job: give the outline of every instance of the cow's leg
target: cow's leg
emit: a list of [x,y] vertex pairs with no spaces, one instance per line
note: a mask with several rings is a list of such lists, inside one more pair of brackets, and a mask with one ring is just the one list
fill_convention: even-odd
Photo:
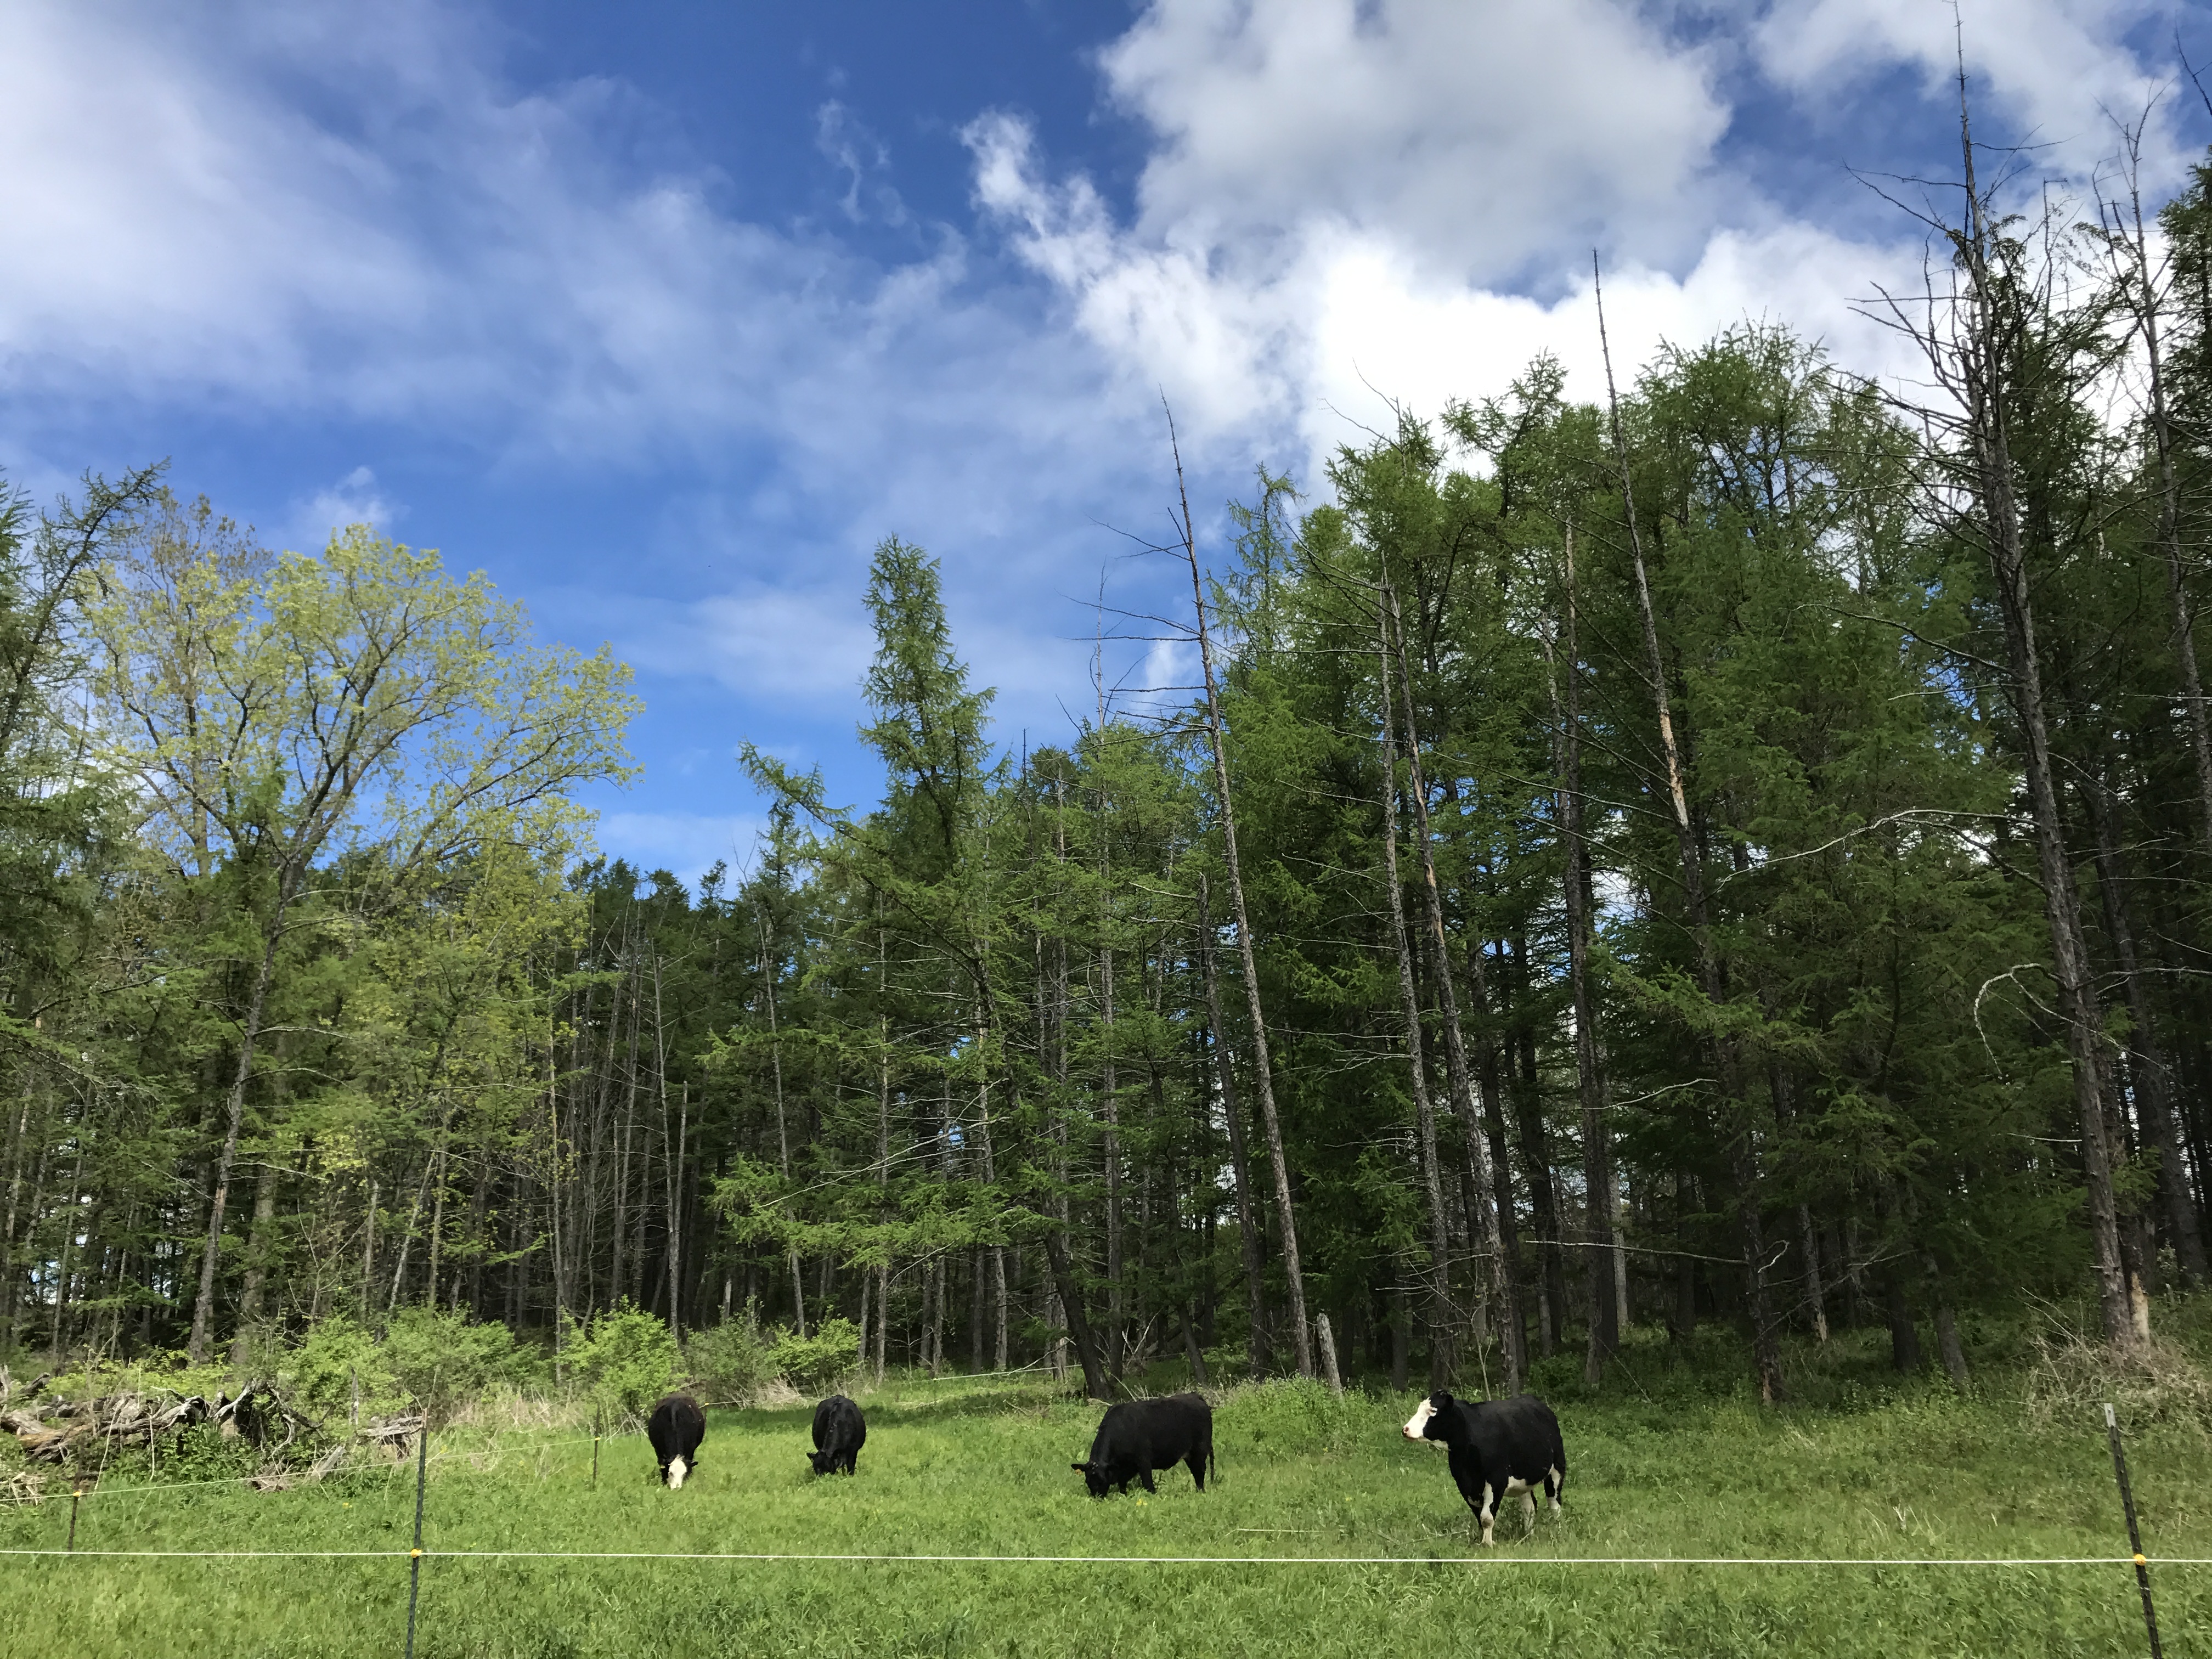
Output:
[[1194,1451],[1185,1462],[1194,1478],[1197,1490],[1202,1493],[1205,1489],[1205,1454],[1201,1451]]
[[1494,1547],[1495,1488],[1486,1480],[1481,1489],[1481,1502],[1475,1513],[1480,1527],[1480,1542],[1484,1547]]
[[1145,1491],[1148,1493],[1157,1494],[1157,1487],[1153,1473],[1148,1466],[1140,1471],[1138,1477]]
[[1553,1513],[1557,1516],[1562,1513],[1561,1498],[1564,1486],[1564,1474],[1556,1465],[1547,1469],[1544,1484]]

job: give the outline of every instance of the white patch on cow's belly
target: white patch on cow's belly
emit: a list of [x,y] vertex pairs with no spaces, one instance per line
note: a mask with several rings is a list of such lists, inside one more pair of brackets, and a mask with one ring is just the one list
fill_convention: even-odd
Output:
[[684,1458],[679,1455],[672,1460],[668,1467],[668,1486],[672,1489],[681,1489],[688,1473],[688,1466]]
[[1513,1476],[1508,1478],[1503,1495],[1507,1498],[1524,1494],[1530,1491],[1529,1485],[1520,1477]]
[[1413,1414],[1403,1426],[1402,1431],[1406,1438],[1419,1440],[1425,1437],[1425,1427],[1437,1413],[1430,1400],[1424,1398],[1419,1403]]

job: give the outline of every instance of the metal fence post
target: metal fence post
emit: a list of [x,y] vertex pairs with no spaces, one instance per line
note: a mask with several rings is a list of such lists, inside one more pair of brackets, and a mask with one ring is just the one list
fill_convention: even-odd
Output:
[[406,1659],[412,1659],[416,1629],[421,1566],[428,1425],[428,1413],[426,1406],[418,1434],[417,1486],[412,1548],[410,1553],[410,1582],[405,1650]]
[[2142,1547],[2136,1516],[2114,1407],[2109,1401],[2103,1407],[2115,1473],[2124,1511],[2135,1571],[2137,1580],[2152,1659],[2162,1659],[2162,1651],[2154,1615],[2146,1557]]

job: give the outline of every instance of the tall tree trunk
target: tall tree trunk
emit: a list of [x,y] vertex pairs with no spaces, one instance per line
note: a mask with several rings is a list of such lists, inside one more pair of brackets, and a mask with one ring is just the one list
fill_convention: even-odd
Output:
[[1273,1090],[1268,1041],[1241,868],[1218,688],[1201,578],[1195,556],[1194,533],[1178,449],[1176,459],[1182,544],[1193,583],[1194,610],[1206,698],[1206,718],[1224,834],[1224,862],[1243,968],[1253,1051],[1254,1078],[1274,1182],[1277,1221],[1283,1250],[1290,1317],[1299,1375],[1310,1378],[1316,1375],[1291,1183]]
[[1510,1392],[1516,1392],[1527,1371],[1526,1299],[1507,1133],[1504,1120],[1497,1023],[1491,1003],[1480,939],[1470,941],[1468,957],[1474,1009],[1481,1033],[1476,1074],[1479,1092],[1489,1146],[1502,1260],[1504,1263],[1504,1341],[1507,1359]]
[[280,876],[279,893],[240,1030],[237,1062],[228,1097],[226,1136],[218,1157],[210,1200],[208,1224],[187,1348],[189,1364],[196,1366],[205,1364],[210,1346],[222,1231],[232,1172],[241,1133],[245,1101],[291,893],[289,877]]
[[1413,954],[1407,931],[1397,848],[1399,812],[1389,612],[1378,600],[1378,666],[1382,720],[1382,794],[1381,826],[1392,945],[1397,968],[1409,1066],[1409,1084],[1415,1109],[1418,1156],[1429,1230],[1426,1310],[1430,1349],[1431,1391],[1444,1389],[1450,1379],[1452,1320],[1449,1281],[1449,1247],[1434,1110],[1428,1088],[1420,1009]]
[[268,1276],[267,1261],[271,1247],[278,1173],[273,1160],[264,1158],[257,1180],[252,1229],[249,1235],[246,1269],[240,1298],[238,1322],[228,1358],[234,1370],[242,1369],[248,1362],[250,1333],[260,1319],[262,1297]]
[[[1427,944],[1441,1014],[1448,1075],[1464,1134],[1464,1151],[1475,1172],[1474,1218],[1494,1298],[1510,1329],[1519,1319],[1512,1292],[1512,1276],[1503,1237],[1504,1220],[1495,1206],[1495,1178],[1478,1110],[1464,1039],[1435,862],[1433,838],[1407,658],[1395,590],[1386,578],[1382,593],[1400,672],[1399,689],[1407,728],[1405,749],[1408,764],[1407,793],[1414,808],[1414,827],[1421,854],[1421,884],[1427,922]],[[1502,1346],[1507,1395],[1520,1392],[1519,1341],[1507,1340]]]
[[1590,975],[1594,885],[1582,778],[1578,620],[1574,524],[1570,520],[1564,531],[1562,636],[1555,704],[1561,834],[1565,847],[1563,884],[1583,1155],[1589,1315],[1584,1381],[1594,1386],[1601,1380],[1603,1363],[1617,1350],[1620,1334],[1616,1298],[1608,1293],[1620,1256],[1612,1196],[1615,1190],[1608,1115]]
[[1962,475],[1973,505],[1966,522],[1981,538],[1990,562],[2006,641],[2006,688],[2020,726],[2022,766],[2057,982],[2058,1014],[2065,1023],[2102,1330],[2106,1341],[2117,1350],[2132,1345],[2134,1322],[2122,1252],[2100,1066],[2103,1027],[2053,771],[2044,683],[2021,517],[2011,434],[2021,380],[2045,372],[2022,360],[2021,344],[2043,314],[2033,277],[1996,267],[2010,246],[1990,222],[1990,204],[1979,191],[1962,63],[1958,75],[1966,221],[1951,234],[1954,267],[1962,290],[1944,323],[1910,324],[1936,380],[1954,401],[1957,413],[1941,415],[1965,442]]
[[[1531,1198],[1533,1223],[1538,1231],[1544,1323],[1543,1354],[1551,1355],[1563,1328],[1566,1302],[1565,1261],[1547,1127],[1545,1119],[1535,1031],[1524,1024],[1514,1045],[1518,1059],[1515,1088],[1517,1123]],[[1531,995],[1531,980],[1525,941],[1516,940],[1510,958],[1512,984],[1516,1001]]]
[[429,1236],[429,1250],[422,1303],[434,1308],[442,1262],[443,1213],[447,1194],[449,1151],[447,1134],[442,1132],[434,1160],[433,1209]]
[[2168,1087],[2171,1073],[2160,1046],[2135,945],[2135,936],[2121,864],[2116,806],[2101,779],[2090,779],[2082,785],[2095,837],[2099,890],[2106,926],[2128,1005],[2132,1028],[2128,1044],[2129,1070],[2135,1101],[2145,1130],[2158,1152],[2157,1188],[2160,1208],[2180,1268],[2192,1284],[2207,1282],[2207,1263]]
[[1084,1371],[1088,1397],[1101,1401],[1110,1401],[1113,1393],[1105,1372],[1068,1263],[1064,1240],[1058,1232],[1048,1229],[1045,1234],[1045,1248],[1048,1267],[1068,1328]]
[[[878,1219],[882,1224],[889,1222],[888,1176],[890,1158],[890,1089],[889,1078],[890,1050],[887,1012],[879,1012],[878,1024],[878,1073],[876,1174],[878,1188]],[[890,1308],[890,1261],[888,1253],[878,1269],[877,1318],[874,1355],[874,1380],[879,1388],[884,1381]],[[888,999],[887,937],[883,924],[882,898],[877,898],[878,964],[877,991],[879,999]]]
[[1124,1362],[1124,1269],[1118,1100],[1118,1073],[1114,1050],[1115,990],[1113,948],[1108,944],[1100,951],[1100,1011],[1103,1048],[1100,1091],[1104,1188],[1107,1316],[1103,1338],[1105,1362],[1109,1377],[1119,1382]]
[[636,1118],[641,1014],[641,997],[633,938],[630,951],[629,1028],[624,1078],[624,1095],[620,1137],[617,1145],[613,1237],[608,1298],[611,1305],[621,1302],[628,1294],[631,1265],[629,1228],[631,1154]]
[[[776,991],[781,969],[781,953],[772,945],[769,916],[765,904],[762,908],[762,963],[764,1004],[769,1023],[774,1097],[781,1175],[787,1188],[791,1176],[790,1147],[786,1105]],[[787,1246],[786,1255],[791,1280],[795,1325],[799,1339],[805,1340],[807,1330],[802,1267],[795,1244]],[[887,1141],[878,1165],[880,1173],[888,1158]]]
[[2141,127],[2125,132],[2125,165],[2130,222],[2119,226],[2117,235],[2130,268],[2122,283],[2144,344],[2147,404],[2158,471],[2156,538],[2166,572],[2169,638],[2180,684],[2196,786],[2193,806],[2200,857],[2212,858],[2212,714],[2209,715],[2193,638],[2193,623],[2179,520],[2180,489],[2175,461],[2175,441],[2161,328],[2163,306],[2153,273],[2139,179]]
[[[1612,435],[1618,461],[1624,511],[1653,703],[1664,762],[1666,789],[1674,830],[1686,908],[1696,949],[1700,989],[1717,1015],[1727,1000],[1710,923],[1699,839],[1690,813],[1633,494],[1631,466],[1615,393],[1601,297],[1598,308],[1602,353],[1605,358]],[[1747,1273],[1748,1303],[1753,1328],[1754,1361],[1762,1401],[1779,1401],[1785,1393],[1766,1278],[1758,1157],[1753,1125],[1744,1103],[1740,1066],[1733,1041],[1707,1033],[1702,1040],[1713,1058],[1730,1121],[1725,1127]]]
[[1211,1029],[1211,1045],[1230,1139],[1243,1264],[1245,1274],[1248,1305],[1248,1370],[1254,1378],[1264,1376],[1269,1365],[1261,1253],[1261,1232],[1231,1059],[1223,1024],[1206,877],[1200,872],[1198,897],[1199,952]]

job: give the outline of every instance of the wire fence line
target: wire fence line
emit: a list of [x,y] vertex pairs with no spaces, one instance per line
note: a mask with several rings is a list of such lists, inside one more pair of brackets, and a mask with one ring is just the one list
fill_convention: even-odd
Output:
[[490,1561],[525,1560],[789,1564],[1164,1566],[1655,1567],[1923,1568],[2124,1568],[2148,1563],[2162,1567],[2212,1567],[2212,1558],[2110,1555],[2023,1558],[1868,1557],[1844,1558],[1685,1556],[1654,1557],[1559,1557],[1497,1553],[1480,1556],[1354,1556],[994,1554],[781,1552],[700,1552],[480,1549],[241,1550],[64,1549],[54,1547],[0,1547],[0,1558],[240,1559],[324,1559]]

